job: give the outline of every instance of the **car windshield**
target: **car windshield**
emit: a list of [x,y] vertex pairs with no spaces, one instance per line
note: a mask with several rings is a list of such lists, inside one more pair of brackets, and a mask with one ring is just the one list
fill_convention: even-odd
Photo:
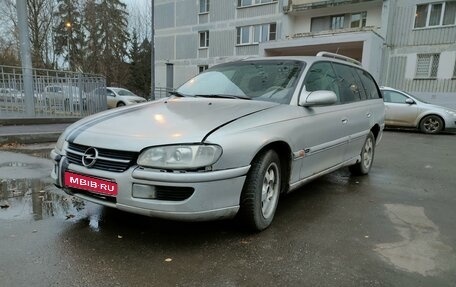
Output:
[[131,92],[131,91],[124,89],[119,89],[115,91],[117,92],[117,94],[121,96],[134,96],[136,95]]
[[216,66],[198,75],[187,82],[177,89],[177,93],[187,96],[204,97],[242,98],[288,104],[290,101],[296,86],[299,76],[305,65],[303,62],[290,60],[259,60],[255,61],[246,61],[229,63]]

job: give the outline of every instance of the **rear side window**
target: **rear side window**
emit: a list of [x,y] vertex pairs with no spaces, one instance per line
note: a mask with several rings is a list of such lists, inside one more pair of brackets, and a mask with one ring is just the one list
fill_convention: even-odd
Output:
[[356,72],[356,68],[350,66],[337,63],[332,63],[337,76],[337,83],[339,87],[340,97],[342,103],[347,103],[354,102],[366,99],[366,94],[362,83]]
[[377,99],[381,98],[381,94],[379,92],[376,84],[374,79],[373,78],[369,73],[365,71],[360,69],[356,69],[357,72],[362,82],[367,98],[368,99]]

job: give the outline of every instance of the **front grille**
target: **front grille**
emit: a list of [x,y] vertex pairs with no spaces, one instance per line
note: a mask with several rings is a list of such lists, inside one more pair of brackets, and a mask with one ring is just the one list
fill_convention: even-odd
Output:
[[155,186],[156,194],[155,200],[156,199],[160,200],[177,201],[182,201],[190,197],[194,192],[194,188],[190,187],[183,187],[163,186]]
[[[99,148],[95,148],[98,150],[98,157],[95,163],[91,168],[96,169],[115,172],[122,172],[126,170],[130,167],[136,162],[139,153]],[[82,161],[82,157],[86,151],[90,147],[73,143],[69,143],[68,149],[66,151],[67,158],[70,163],[78,165],[83,166]]]

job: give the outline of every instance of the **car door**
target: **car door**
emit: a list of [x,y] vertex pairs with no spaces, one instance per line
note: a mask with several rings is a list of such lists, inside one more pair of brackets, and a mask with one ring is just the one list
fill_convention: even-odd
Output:
[[418,108],[416,104],[410,104],[405,101],[410,98],[403,94],[396,91],[390,90],[382,90],[383,97],[385,105],[385,125],[396,126],[411,127],[415,126],[415,122],[418,115]]
[[344,161],[349,160],[359,155],[366,138],[369,131],[369,119],[370,117],[369,104],[366,100],[367,96],[363,85],[358,75],[355,67],[339,63],[332,63],[337,76],[337,81],[342,105],[345,112],[344,122],[345,120],[345,128],[349,139],[343,157]]
[[114,91],[110,89],[106,89],[107,101],[108,108],[115,108],[117,104],[117,102],[116,95]]
[[[348,139],[344,120],[346,113],[339,101],[335,104],[326,106],[319,106],[303,107],[302,112],[304,124],[301,130],[295,135],[298,142],[304,150],[304,156],[301,163],[300,179],[304,179],[342,163],[343,155]],[[335,82],[335,74],[330,62],[322,61],[313,64],[310,68],[304,80],[303,92],[300,97],[305,96],[315,91],[332,91],[339,95],[338,88]]]

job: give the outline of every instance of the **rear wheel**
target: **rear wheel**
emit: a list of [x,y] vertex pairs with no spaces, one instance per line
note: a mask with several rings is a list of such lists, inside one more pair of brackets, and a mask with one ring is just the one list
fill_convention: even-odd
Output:
[[443,128],[443,122],[441,118],[435,115],[430,115],[423,118],[420,123],[420,129],[423,133],[430,134],[435,134],[440,132]]
[[269,150],[257,156],[252,163],[251,168],[247,176],[242,193],[240,205],[241,205],[240,214],[244,222],[250,229],[258,231],[266,229],[272,222],[277,206],[281,189],[281,178],[280,159],[275,151]]
[[349,167],[350,172],[354,175],[364,175],[368,174],[372,166],[374,158],[375,150],[375,138],[372,132],[369,132],[369,133],[362,148],[360,155],[361,159],[360,162],[357,163]]

